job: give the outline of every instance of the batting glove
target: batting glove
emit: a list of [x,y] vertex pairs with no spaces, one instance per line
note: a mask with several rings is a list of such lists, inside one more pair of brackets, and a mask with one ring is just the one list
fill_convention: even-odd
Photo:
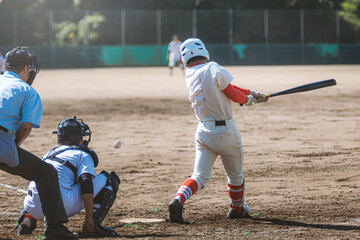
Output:
[[267,102],[268,100],[268,99],[265,94],[257,90],[251,90],[251,94],[250,92],[251,96],[253,96],[255,99],[256,97],[257,103]]
[[251,106],[257,103],[258,103],[257,99],[251,95],[247,95],[247,100],[244,104],[247,106]]

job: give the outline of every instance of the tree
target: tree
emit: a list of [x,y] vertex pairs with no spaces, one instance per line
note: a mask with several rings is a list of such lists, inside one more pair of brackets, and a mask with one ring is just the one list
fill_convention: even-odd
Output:
[[86,45],[95,41],[98,39],[99,35],[97,32],[97,30],[100,24],[105,21],[105,17],[98,13],[94,13],[90,15],[85,15],[79,22],[75,23],[76,22],[65,21],[55,24],[55,44],[62,46],[66,45],[71,46]]
[[341,5],[343,10],[339,12],[339,14],[341,17],[352,25],[353,25],[356,30],[359,30],[360,28],[360,0],[345,0]]

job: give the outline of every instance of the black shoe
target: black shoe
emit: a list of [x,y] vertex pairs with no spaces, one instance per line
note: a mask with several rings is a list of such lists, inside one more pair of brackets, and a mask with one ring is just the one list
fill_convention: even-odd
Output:
[[231,219],[236,219],[245,218],[249,217],[250,211],[250,207],[248,206],[244,203],[242,212],[240,213],[235,209],[234,208],[230,208],[227,214],[227,217]]
[[29,229],[31,228],[27,225],[22,223],[18,225],[17,228],[17,235],[19,236],[21,235],[32,234],[32,229]]
[[115,230],[109,227],[99,225],[95,225],[94,232],[93,230],[93,235],[105,237],[119,237],[119,236],[115,231]]
[[183,208],[178,200],[174,199],[169,203],[169,210],[170,218],[170,222],[173,222],[183,224],[184,222],[184,220],[182,214]]
[[76,240],[78,239],[78,235],[71,232],[64,226],[62,224],[58,224],[56,225],[51,225],[45,226],[44,235],[44,240],[65,240],[69,239]]

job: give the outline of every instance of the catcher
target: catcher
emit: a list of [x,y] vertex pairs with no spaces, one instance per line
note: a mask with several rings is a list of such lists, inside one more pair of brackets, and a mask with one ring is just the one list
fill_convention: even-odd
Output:
[[[44,155],[43,161],[54,166],[58,173],[62,198],[67,216],[70,217],[78,213],[85,208],[85,216],[83,228],[83,234],[90,235],[115,237],[119,235],[112,229],[101,225],[109,210],[115,201],[120,182],[119,178],[115,172],[110,173],[103,171],[99,174],[95,174],[95,168],[98,164],[99,160],[95,152],[87,147],[91,139],[91,132],[89,127],[82,120],[74,118],[72,119],[66,119],[59,123],[57,131],[52,132],[57,135],[59,146],[54,148]],[[29,187],[28,194],[24,199],[24,210],[18,220],[18,224],[16,227],[18,235],[29,234],[35,229],[37,220],[43,219],[43,213],[37,188],[35,182],[31,181]],[[88,139],[84,140],[85,135]]]

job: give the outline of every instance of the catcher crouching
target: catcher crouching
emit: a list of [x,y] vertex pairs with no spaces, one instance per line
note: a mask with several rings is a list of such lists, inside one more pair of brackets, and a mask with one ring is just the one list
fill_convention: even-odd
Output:
[[[72,119],[66,119],[59,123],[57,131],[52,132],[57,135],[59,146],[54,148],[44,155],[43,161],[54,166],[58,173],[62,198],[67,216],[70,217],[85,209],[85,216],[82,234],[87,235],[114,237],[119,235],[112,229],[101,225],[109,210],[112,206],[116,198],[119,187],[120,179],[114,171],[110,173],[103,171],[99,174],[95,174],[95,167],[97,167],[99,161],[96,153],[87,146],[91,139],[91,132],[89,127],[82,120],[74,118]],[[18,223],[16,227],[18,235],[29,234],[35,229],[37,220],[43,220],[44,214],[35,182],[31,181],[29,187],[28,194],[24,199],[24,210],[18,220]],[[88,140],[83,140],[86,135]],[[50,238],[53,236],[45,236],[44,237]]]

